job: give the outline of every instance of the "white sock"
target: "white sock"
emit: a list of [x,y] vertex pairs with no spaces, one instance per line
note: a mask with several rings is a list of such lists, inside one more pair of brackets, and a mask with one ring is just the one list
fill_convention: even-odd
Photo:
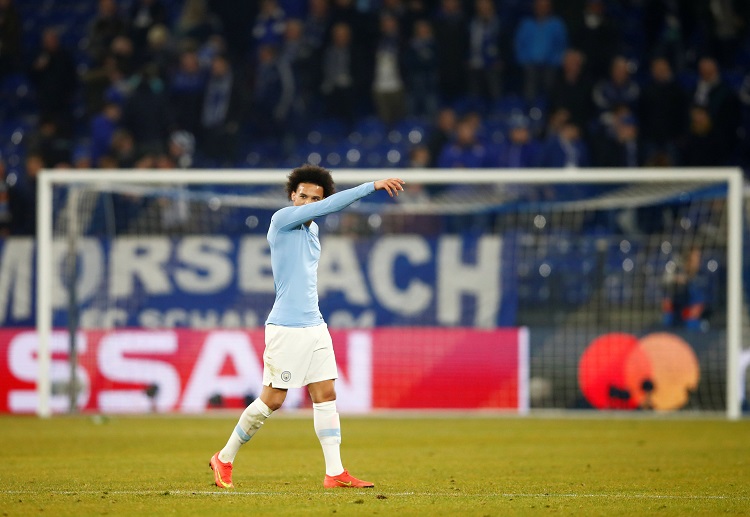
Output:
[[320,403],[313,403],[314,428],[322,446],[326,467],[326,474],[330,476],[335,476],[341,474],[344,470],[341,460],[340,453],[341,433],[339,416],[336,410],[336,405],[335,401],[329,401]]
[[235,428],[225,446],[219,453],[219,460],[223,462],[233,462],[241,446],[249,441],[262,425],[267,418],[270,417],[273,411],[258,397],[243,412]]

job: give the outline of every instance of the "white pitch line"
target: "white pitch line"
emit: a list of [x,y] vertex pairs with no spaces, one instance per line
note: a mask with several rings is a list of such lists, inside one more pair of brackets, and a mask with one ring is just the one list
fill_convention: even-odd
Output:
[[[576,493],[564,493],[560,494],[550,493],[468,493],[446,492],[403,492],[395,493],[383,492],[383,495],[394,497],[449,497],[460,498],[464,497],[541,498],[547,499],[558,498],[599,498],[603,499],[612,498],[622,499],[687,500],[717,500],[740,501],[750,500],[750,496],[720,495],[705,494],[701,495],[636,494],[616,493],[612,494]],[[53,494],[58,495],[155,495],[210,496],[272,496],[299,495],[299,492],[275,491],[259,491],[215,490],[211,491],[189,490],[49,490],[38,491],[28,490],[0,490],[0,494],[7,495]],[[374,493],[378,491],[352,491],[359,494]],[[327,490],[327,494],[333,493]]]

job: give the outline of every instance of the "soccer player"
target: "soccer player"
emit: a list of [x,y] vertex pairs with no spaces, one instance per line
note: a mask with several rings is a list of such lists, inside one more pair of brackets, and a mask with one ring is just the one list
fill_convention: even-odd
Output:
[[341,434],[334,382],[338,375],[331,338],[318,306],[317,269],[321,250],[315,218],[339,211],[377,190],[384,190],[392,197],[403,191],[404,180],[392,178],[371,182],[334,194],[334,183],[329,171],[319,166],[305,165],[293,170],[288,177],[286,191],[293,205],[281,209],[272,216],[267,238],[270,246],[276,298],[266,322],[263,385],[260,396],[245,409],[224,447],[211,458],[209,464],[214,472],[215,484],[223,489],[233,487],[232,478],[233,462],[241,446],[249,441],[271,414],[282,406],[289,388],[307,386],[313,405],[314,428],[322,446],[326,471],[324,488],[352,487],[369,488],[375,484],[352,477],[343,467],[340,455]]

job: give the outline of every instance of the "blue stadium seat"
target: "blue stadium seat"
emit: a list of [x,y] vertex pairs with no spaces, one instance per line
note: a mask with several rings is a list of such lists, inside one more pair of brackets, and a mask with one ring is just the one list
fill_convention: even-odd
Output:
[[342,158],[342,167],[351,168],[357,168],[361,167],[363,157],[363,153],[358,146],[352,144],[347,141],[341,141],[337,147],[337,151]]
[[490,109],[490,113],[502,117],[509,117],[512,113],[517,112],[525,113],[527,110],[527,106],[525,100],[521,97],[517,95],[506,95],[494,101]]
[[361,135],[361,142],[364,147],[371,149],[381,143],[386,138],[388,131],[385,124],[376,117],[372,116],[370,117],[365,117],[355,122],[353,132]]
[[321,119],[311,123],[307,136],[308,142],[313,144],[324,143],[332,143],[341,139],[346,136],[346,126],[342,121],[335,119]]

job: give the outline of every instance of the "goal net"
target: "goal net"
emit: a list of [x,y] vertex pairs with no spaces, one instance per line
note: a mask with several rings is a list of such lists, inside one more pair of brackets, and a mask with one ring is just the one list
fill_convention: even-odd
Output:
[[[321,310],[333,335],[340,373],[337,388],[341,411],[360,412],[401,409],[526,410],[719,411],[738,418],[746,387],[744,380],[748,351],[741,346],[746,311],[742,289],[742,176],[737,170],[389,170],[332,171],[339,190],[381,177],[400,176],[407,181],[407,192],[394,200],[379,191],[319,221],[322,251],[318,280]],[[288,171],[53,171],[40,175],[37,265],[38,412],[43,415],[70,410],[113,412],[179,411],[200,412],[214,408],[241,407],[260,392],[263,366],[263,324],[275,297],[266,234],[272,212],[289,204],[283,188]],[[305,407],[309,402],[303,390],[292,390],[287,407]]]

